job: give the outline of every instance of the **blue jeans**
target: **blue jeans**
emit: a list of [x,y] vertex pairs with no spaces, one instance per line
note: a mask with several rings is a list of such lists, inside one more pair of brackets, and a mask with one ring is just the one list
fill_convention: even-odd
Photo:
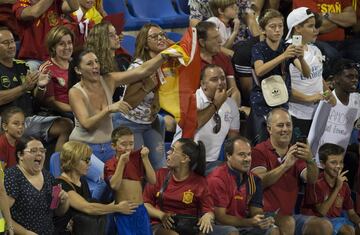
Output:
[[121,126],[125,126],[131,129],[134,135],[135,141],[135,149],[140,149],[144,145],[149,148],[150,152],[149,155],[149,159],[155,171],[156,170],[165,166],[165,158],[164,139],[163,130],[156,130],[162,127],[164,130],[164,125],[159,124],[158,128],[154,128],[154,124],[157,124],[158,119],[154,121],[153,124],[143,124],[136,123],[127,119],[119,113],[116,113],[113,117],[113,124],[114,128]]

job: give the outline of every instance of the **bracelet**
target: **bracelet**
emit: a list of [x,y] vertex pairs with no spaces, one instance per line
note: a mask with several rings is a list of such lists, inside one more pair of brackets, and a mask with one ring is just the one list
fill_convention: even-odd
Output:
[[37,89],[41,91],[45,91],[46,89],[46,85],[45,87],[37,86]]

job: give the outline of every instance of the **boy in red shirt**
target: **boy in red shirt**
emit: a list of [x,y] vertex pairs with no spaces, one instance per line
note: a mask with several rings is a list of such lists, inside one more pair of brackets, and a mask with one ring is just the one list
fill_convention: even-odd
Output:
[[116,155],[105,163],[105,170],[104,168],[105,179],[109,181],[111,187],[114,191],[115,195],[115,203],[126,200],[141,204],[133,215],[126,215],[119,213],[115,214],[115,220],[118,233],[124,235],[138,234],[137,231],[142,231],[141,234],[148,235],[152,235],[149,216],[143,204],[142,189],[142,183],[145,177],[147,182],[155,185],[156,179],[155,173],[148,158],[149,149],[143,146],[141,150],[134,151],[134,133],[127,127],[121,126],[112,131],[112,145],[116,152]]
[[[348,178],[344,175],[349,171],[342,171],[344,166],[344,154],[345,150],[340,146],[330,143],[326,143],[319,148],[319,156],[321,164],[324,168],[324,172],[320,174],[318,180],[313,184],[307,184],[304,202],[301,210],[302,214],[310,215],[323,216],[328,218],[332,224],[333,228],[333,234],[344,234],[351,235],[359,233],[360,218],[356,213],[353,206],[353,202],[351,198],[351,191],[348,184],[345,182]],[[346,211],[347,217],[341,217],[342,211]]]

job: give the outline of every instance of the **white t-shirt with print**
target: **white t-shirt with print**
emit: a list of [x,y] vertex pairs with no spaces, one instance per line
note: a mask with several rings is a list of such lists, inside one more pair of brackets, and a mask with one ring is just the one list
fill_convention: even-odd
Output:
[[[310,67],[311,72],[310,77],[304,77],[298,69],[292,64],[290,64],[289,68],[291,79],[291,84],[292,88],[306,95],[312,95],[322,93],[323,89],[323,76],[322,78],[323,67],[322,56],[321,51],[314,45],[310,44],[306,46],[309,48],[304,53],[304,59]],[[304,102],[289,102],[289,113],[293,116],[299,119],[307,120],[311,120],[315,112],[317,105],[312,103]]]

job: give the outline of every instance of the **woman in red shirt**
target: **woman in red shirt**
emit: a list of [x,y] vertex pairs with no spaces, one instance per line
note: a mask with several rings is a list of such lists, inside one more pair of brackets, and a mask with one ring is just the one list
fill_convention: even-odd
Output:
[[175,142],[175,143],[168,152],[167,161],[167,168],[159,169],[156,173],[156,185],[147,185],[144,192],[144,200],[145,206],[152,220],[154,235],[167,234],[172,234],[179,229],[176,224],[176,220],[178,215],[197,217],[196,223],[199,227],[199,232],[207,233],[213,230],[212,221],[214,220],[213,205],[208,189],[206,180],[203,176],[205,171],[205,147],[200,140],[197,145],[193,140],[182,138]]

